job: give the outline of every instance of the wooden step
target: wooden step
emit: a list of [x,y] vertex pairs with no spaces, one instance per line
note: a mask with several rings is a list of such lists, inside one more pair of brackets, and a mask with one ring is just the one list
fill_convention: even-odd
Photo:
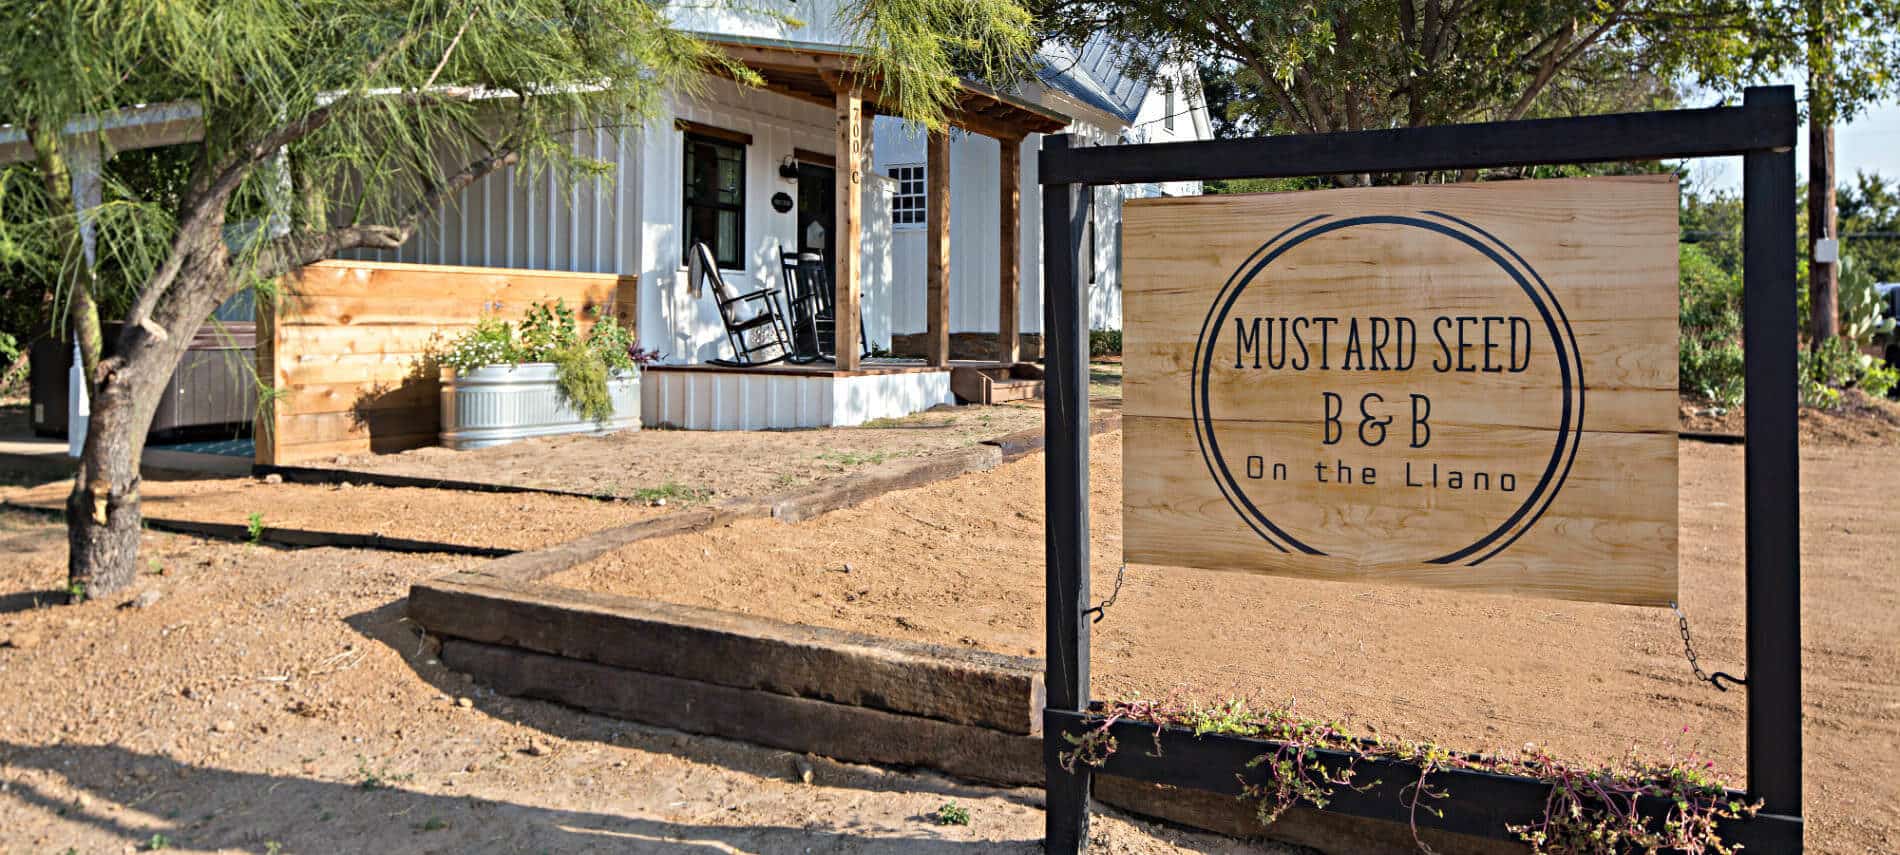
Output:
[[961,403],[994,404],[1042,397],[1044,386],[1041,367],[1033,364],[1018,363],[1013,365],[973,365],[952,367],[952,391]]

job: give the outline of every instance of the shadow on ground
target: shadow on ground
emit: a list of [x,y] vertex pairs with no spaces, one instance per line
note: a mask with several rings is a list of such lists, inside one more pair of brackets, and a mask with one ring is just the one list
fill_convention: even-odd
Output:
[[91,795],[82,805],[53,798],[33,783],[15,781],[0,798],[11,798],[140,846],[180,851],[350,851],[359,844],[383,851],[450,851],[781,852],[841,849],[852,852],[957,853],[995,850],[997,843],[936,840],[926,830],[898,838],[870,838],[829,830],[757,825],[690,825],[468,797],[411,792],[395,785],[372,786],[202,768],[114,746],[26,746],[0,740],[0,761],[16,769],[35,769],[64,777],[70,785]]
[[438,663],[434,656],[435,645],[424,639],[416,625],[406,620],[407,598],[346,618],[346,623],[365,637],[392,648],[423,680],[445,695],[467,697],[477,710],[565,740],[601,742],[647,752],[662,753],[755,776],[784,779],[792,775],[793,757],[804,757],[813,770],[814,784],[875,792],[927,793],[948,798],[998,798],[1039,809],[1045,804],[1042,790],[1027,788],[1006,789],[957,781],[932,770],[894,771],[881,767],[847,763],[713,736],[700,736],[582,711],[551,702],[500,695],[487,688],[465,682],[462,674]]

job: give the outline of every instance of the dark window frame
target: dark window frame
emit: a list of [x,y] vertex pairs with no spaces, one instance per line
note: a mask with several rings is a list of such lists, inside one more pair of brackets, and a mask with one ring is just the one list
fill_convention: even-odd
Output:
[[893,227],[906,230],[923,228],[927,223],[927,165],[922,163],[902,163],[889,166],[886,174],[898,185],[893,189],[892,206]]
[[[683,237],[682,258],[686,258],[691,245],[702,240],[713,250],[714,260],[721,269],[740,271],[745,270],[745,242],[747,207],[747,149],[751,138],[745,135],[715,135],[696,128],[682,131],[682,206],[681,233]],[[718,189],[712,190],[710,196],[695,196],[692,183],[694,171],[691,167],[694,146],[704,146],[736,152],[739,166],[736,204],[717,200]],[[735,213],[737,221],[733,246],[721,248],[717,234],[702,237],[694,231],[694,211],[701,208]]]

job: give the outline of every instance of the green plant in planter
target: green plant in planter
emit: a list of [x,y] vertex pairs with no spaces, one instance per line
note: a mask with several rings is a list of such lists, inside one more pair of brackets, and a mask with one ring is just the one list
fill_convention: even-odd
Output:
[[[1406,762],[1418,768],[1418,780],[1404,789],[1415,824],[1419,810],[1443,816],[1430,802],[1446,795],[1429,784],[1431,775],[1451,768],[1532,778],[1552,788],[1540,819],[1506,828],[1539,855],[1611,855],[1615,853],[1673,851],[1731,855],[1739,848],[1720,839],[1717,822],[1753,816],[1761,805],[1735,801],[1709,762],[1693,757],[1657,761],[1632,755],[1621,764],[1593,766],[1566,762],[1530,746],[1515,756],[1480,756],[1455,753],[1433,744],[1349,732],[1343,723],[1302,717],[1287,706],[1259,709],[1238,698],[1204,704],[1174,699],[1115,701],[1102,709],[1100,723],[1082,735],[1062,734],[1071,747],[1057,755],[1062,766],[1073,773],[1078,764],[1101,767],[1119,747],[1109,730],[1118,720],[1191,730],[1196,736],[1217,735],[1265,740],[1273,747],[1245,765],[1265,773],[1263,783],[1247,783],[1244,797],[1258,802],[1257,816],[1264,825],[1277,820],[1288,808],[1302,804],[1322,809],[1338,788],[1354,788],[1355,767],[1360,759],[1379,758]],[[1636,808],[1643,797],[1674,805],[1657,825],[1650,824]],[[1344,758],[1328,766],[1324,756]],[[1160,751],[1159,730],[1152,751]]]
[[615,373],[636,370],[638,363],[632,332],[611,315],[602,316],[584,338],[579,333],[575,313],[560,301],[534,303],[517,326],[488,316],[449,343],[448,347],[436,356],[442,364],[463,372],[493,365],[519,365],[529,363],[550,363],[555,366],[558,386],[570,406],[583,417],[600,423],[611,419],[615,411],[608,383]]

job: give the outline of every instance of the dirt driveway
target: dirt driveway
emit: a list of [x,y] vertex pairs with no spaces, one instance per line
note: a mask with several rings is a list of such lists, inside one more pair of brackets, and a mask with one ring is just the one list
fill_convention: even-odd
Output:
[[[1745,691],[1720,692],[1693,679],[1669,610],[1323,582],[1131,565],[1117,603],[1093,630],[1093,696],[1236,695],[1375,727],[1388,734],[1469,750],[1510,750],[1532,741],[1561,755],[1613,761],[1632,749],[1710,758],[1736,783],[1742,782]],[[1024,655],[1043,652],[1042,459],[1036,456],[989,471],[890,495],[792,527],[764,519],[631,546],[549,580],[558,584],[721,608],[787,620]],[[1891,447],[1821,445],[1804,451],[1802,473],[1807,777],[1811,852],[1890,853],[1900,849],[1900,686],[1889,666],[1900,646],[1900,531],[1892,525],[1888,486],[1900,479],[1900,458]],[[1681,451],[1681,594],[1705,668],[1744,673],[1742,446],[1683,443]],[[1092,441],[1092,584],[1098,599],[1113,588],[1120,551],[1120,434],[1111,432]]]
[[[286,551],[148,533],[143,546],[149,570],[128,594],[76,607],[35,608],[56,599],[63,580],[64,530],[36,515],[0,511],[0,719],[0,853],[112,853],[161,848],[189,852],[798,852],[917,853],[1040,852],[1040,792],[974,787],[934,776],[808,760],[812,782],[802,783],[797,758],[785,752],[633,725],[540,703],[496,697],[443,668],[401,614],[409,584],[474,562],[332,549]],[[1272,851],[1109,816],[1098,821],[1098,851],[1128,853]],[[932,817],[948,801],[969,809],[970,825],[938,825]]]

